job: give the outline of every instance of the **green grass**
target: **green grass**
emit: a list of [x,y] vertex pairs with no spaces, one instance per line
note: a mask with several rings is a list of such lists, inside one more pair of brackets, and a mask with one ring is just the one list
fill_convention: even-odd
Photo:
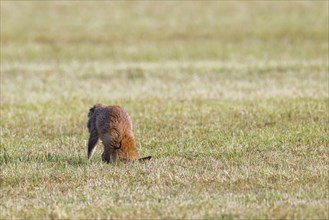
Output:
[[[128,2],[17,2],[1,1],[1,88],[0,219],[18,218],[137,219],[329,219],[329,155],[328,2]],[[132,118],[140,156],[152,155],[152,160],[146,163],[114,164],[101,163],[101,144],[90,162],[86,160],[87,111],[96,102],[106,104],[119,104],[127,110]]]

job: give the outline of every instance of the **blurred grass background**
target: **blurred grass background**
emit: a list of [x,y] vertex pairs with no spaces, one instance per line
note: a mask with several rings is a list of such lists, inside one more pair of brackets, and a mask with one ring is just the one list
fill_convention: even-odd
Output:
[[183,60],[254,59],[327,58],[328,32],[328,2],[324,1],[252,2],[211,2],[169,2],[96,2],[74,2],[68,1],[50,2],[17,2],[3,1],[1,10],[2,22],[2,60],[44,61],[55,60],[96,60],[131,61]]

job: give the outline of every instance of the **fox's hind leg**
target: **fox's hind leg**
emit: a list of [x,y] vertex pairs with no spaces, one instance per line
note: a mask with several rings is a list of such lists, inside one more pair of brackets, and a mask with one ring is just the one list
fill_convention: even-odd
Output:
[[111,140],[111,136],[108,134],[106,134],[101,138],[104,146],[104,150],[102,156],[102,161],[109,163],[110,162],[115,162],[117,157],[117,152],[115,146],[113,146],[113,140]]

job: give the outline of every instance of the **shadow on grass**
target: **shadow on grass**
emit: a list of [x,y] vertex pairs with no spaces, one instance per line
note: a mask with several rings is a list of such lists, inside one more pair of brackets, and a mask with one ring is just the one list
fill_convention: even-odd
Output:
[[11,156],[5,152],[0,154],[0,166],[9,164],[28,163],[32,162],[37,163],[55,163],[61,165],[68,165],[77,167],[87,165],[88,163],[87,159],[78,155],[67,156],[65,155],[53,153],[42,154],[28,155]]

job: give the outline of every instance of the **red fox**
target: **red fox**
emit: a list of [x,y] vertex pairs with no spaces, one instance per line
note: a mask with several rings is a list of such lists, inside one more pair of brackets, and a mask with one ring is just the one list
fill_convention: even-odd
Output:
[[95,149],[95,147],[99,138],[103,142],[104,148],[102,155],[102,161],[109,163],[110,162],[114,162],[118,159],[125,161],[132,161],[137,160],[142,161],[151,159],[151,156],[145,157],[138,159],[138,154],[135,140],[134,135],[132,129],[132,122],[128,114],[122,107],[118,106],[105,106],[100,104],[96,104],[89,110],[88,117],[88,121],[87,125],[90,136],[88,142],[88,159],[90,159]]

